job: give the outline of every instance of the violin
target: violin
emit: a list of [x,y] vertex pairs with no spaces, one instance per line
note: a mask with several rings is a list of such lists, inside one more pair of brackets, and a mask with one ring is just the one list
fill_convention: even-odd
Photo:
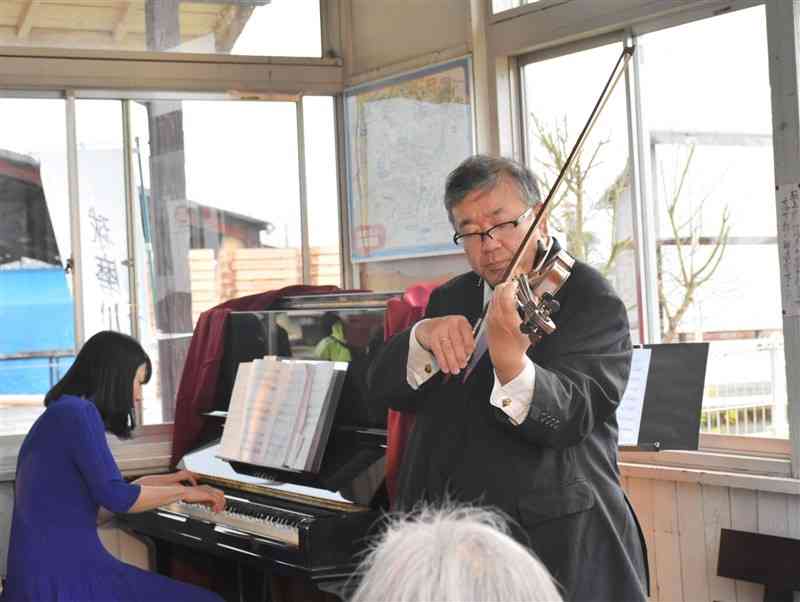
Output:
[[[532,345],[536,345],[546,335],[557,330],[551,316],[558,311],[560,304],[554,297],[569,277],[575,260],[567,251],[561,249],[551,257],[543,257],[545,251],[540,247],[537,254],[538,264],[529,274],[519,274],[519,264],[533,239],[533,235],[546,213],[548,206],[557,193],[567,171],[578,154],[625,69],[634,51],[635,46],[625,46],[587,120],[539,211],[513,256],[500,282],[507,282],[513,278],[518,284],[516,293],[518,309],[522,322],[519,329],[529,336]],[[488,308],[488,303],[481,317],[475,324],[473,335],[477,338]]]
[[556,330],[556,326],[552,319],[552,315],[560,309],[560,304],[554,297],[570,276],[575,258],[564,249],[560,249],[551,257],[541,259],[541,265],[528,274],[520,274],[515,277],[518,285],[516,293],[519,313],[522,320],[520,330],[529,336],[532,345],[536,345],[544,336],[550,334]]

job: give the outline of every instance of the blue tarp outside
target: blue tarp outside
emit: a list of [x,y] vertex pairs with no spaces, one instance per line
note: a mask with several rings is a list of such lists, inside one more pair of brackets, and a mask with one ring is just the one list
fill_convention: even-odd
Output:
[[[74,330],[73,303],[64,271],[59,267],[46,268],[0,270],[0,355],[38,351],[60,351],[74,349]],[[72,363],[74,357],[52,358],[13,359],[0,360],[0,394],[44,394],[64,373]]]

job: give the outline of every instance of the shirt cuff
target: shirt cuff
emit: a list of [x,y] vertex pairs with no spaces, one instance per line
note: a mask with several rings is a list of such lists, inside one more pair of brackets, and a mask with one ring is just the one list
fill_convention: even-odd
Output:
[[523,370],[516,377],[504,385],[501,384],[495,372],[493,389],[490,398],[490,403],[504,412],[515,426],[521,424],[528,415],[533,396],[536,372],[533,362],[526,355]]
[[408,359],[407,360],[407,382],[412,389],[416,390],[430,378],[439,371],[439,368],[434,355],[423,347],[418,341],[415,335],[417,326],[423,321],[419,321],[412,328],[410,335]]

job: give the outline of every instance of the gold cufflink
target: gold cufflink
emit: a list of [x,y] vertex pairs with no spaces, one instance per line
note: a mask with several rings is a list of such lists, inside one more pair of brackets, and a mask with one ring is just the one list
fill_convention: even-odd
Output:
[[424,370],[426,373],[430,374],[432,371],[432,367],[430,363],[429,363],[425,365]]
[[502,407],[507,407],[512,403],[511,399],[507,398],[504,398],[502,401]]

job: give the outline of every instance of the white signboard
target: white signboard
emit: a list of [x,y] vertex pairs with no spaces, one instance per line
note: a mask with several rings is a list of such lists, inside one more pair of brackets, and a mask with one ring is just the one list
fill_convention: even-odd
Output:
[[800,315],[800,183],[777,186],[778,214],[778,248],[781,267],[781,282],[783,305],[783,315],[794,316]]

